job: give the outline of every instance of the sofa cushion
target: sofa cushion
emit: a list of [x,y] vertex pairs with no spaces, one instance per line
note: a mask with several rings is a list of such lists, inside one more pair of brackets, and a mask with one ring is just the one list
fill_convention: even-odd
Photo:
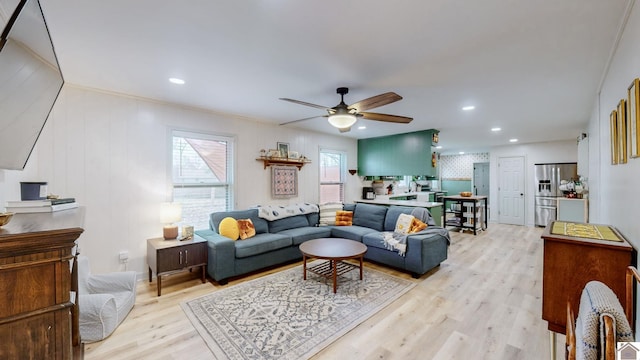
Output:
[[255,228],[253,224],[251,219],[238,219],[237,222],[239,231],[239,235],[240,239],[244,240],[251,237],[255,236],[256,234]]
[[429,225],[414,217],[410,228],[409,233],[417,233],[427,228],[428,226]]
[[392,206],[388,208],[384,222],[384,227],[383,231],[394,231],[397,223],[398,218],[400,214],[411,214],[414,208],[405,206]]
[[373,232],[371,233],[365,234],[362,238],[362,242],[369,247],[373,247],[388,250],[385,245],[383,238],[383,236],[381,232]]
[[372,233],[376,233],[377,231],[367,227],[355,226],[335,226],[331,228],[331,233],[332,237],[344,238],[358,241],[362,241],[362,237],[366,234]]
[[343,210],[346,211],[355,211],[356,204],[355,203],[352,203],[348,204],[344,204],[343,206]]
[[396,226],[394,230],[395,233],[406,235],[409,233],[414,218],[412,215],[406,214],[400,214],[396,223]]
[[310,225],[305,215],[297,215],[293,216],[284,218],[268,222],[269,228],[269,233],[277,233],[284,230],[301,227],[306,227]]
[[237,241],[234,243],[235,247],[235,256],[238,258],[242,258],[265,253],[275,250],[291,246],[292,244],[292,240],[290,236],[279,234],[263,233],[241,241]]
[[239,236],[239,229],[237,221],[232,217],[226,217],[220,221],[218,228],[218,233],[228,238],[233,240],[237,240]]
[[226,217],[232,217],[237,220],[238,219],[251,219],[257,234],[264,233],[268,232],[268,225],[266,220],[258,217],[258,213],[257,209],[250,209],[246,210],[239,210],[231,211],[215,212],[210,215],[210,228],[218,233],[219,222]]
[[387,212],[387,207],[385,206],[368,204],[362,203],[357,203],[355,209],[353,219],[353,225],[365,227],[380,231],[383,231],[384,228],[385,216]]
[[335,225],[338,226],[350,226],[352,225],[353,215],[353,211],[338,211],[336,212],[336,216]]
[[331,227],[316,227],[311,226],[307,227],[303,227],[290,229],[279,232],[279,234],[291,236],[293,245],[298,245],[306,241],[314,239],[321,238],[331,237]]
[[343,210],[343,204],[338,202],[331,203],[319,204],[319,225],[324,226],[331,225],[335,225],[335,216],[337,211]]
[[319,224],[319,212],[314,213],[306,214],[307,219],[309,224],[309,226],[318,226]]

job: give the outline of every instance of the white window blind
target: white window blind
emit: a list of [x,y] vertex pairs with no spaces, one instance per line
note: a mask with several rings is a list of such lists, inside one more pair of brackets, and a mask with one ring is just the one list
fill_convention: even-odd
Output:
[[193,225],[195,229],[204,229],[209,227],[208,222],[210,213],[217,211],[224,211],[231,210],[233,202],[233,161],[234,143],[233,138],[229,137],[179,131],[174,131],[172,135],[172,167],[173,201],[182,204],[182,224]]
[[320,203],[333,202],[344,202],[344,192],[346,168],[346,155],[344,152],[332,150],[320,150],[320,171]]

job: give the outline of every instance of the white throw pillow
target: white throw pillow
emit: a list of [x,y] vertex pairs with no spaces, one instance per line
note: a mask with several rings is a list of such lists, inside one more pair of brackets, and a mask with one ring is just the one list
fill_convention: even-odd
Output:
[[339,202],[333,203],[327,203],[319,205],[319,226],[335,225],[336,216],[336,212],[343,210],[343,204]]
[[397,220],[396,225],[394,232],[406,235],[409,233],[414,216],[407,214],[400,214]]

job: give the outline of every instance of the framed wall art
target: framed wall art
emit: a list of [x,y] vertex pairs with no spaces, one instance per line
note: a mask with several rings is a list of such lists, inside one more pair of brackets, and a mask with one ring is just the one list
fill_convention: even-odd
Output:
[[618,162],[618,149],[619,149],[617,140],[618,136],[617,123],[617,111],[613,110],[610,114],[610,131],[611,153],[611,164],[615,166]]
[[297,189],[298,191],[298,169],[294,166],[271,166],[272,174],[272,197],[277,198],[281,198],[296,197],[298,194]]
[[269,151],[267,153],[267,157],[272,158],[277,158],[281,157],[280,155],[280,151],[277,149],[269,149]]
[[299,153],[296,151],[289,151],[288,153],[288,157],[289,159],[293,159],[298,160],[300,157]]
[[621,99],[617,107],[617,125],[618,137],[617,141],[618,145],[618,164],[625,164],[627,161],[627,128],[626,105],[626,100]]
[[627,117],[629,126],[631,157],[635,158],[640,156],[640,135],[638,132],[638,128],[640,128],[640,111],[638,107],[640,102],[640,79],[636,77],[628,88],[627,111]]
[[289,154],[289,145],[288,143],[278,142],[277,145],[277,147],[280,152],[280,156],[284,158],[288,158]]

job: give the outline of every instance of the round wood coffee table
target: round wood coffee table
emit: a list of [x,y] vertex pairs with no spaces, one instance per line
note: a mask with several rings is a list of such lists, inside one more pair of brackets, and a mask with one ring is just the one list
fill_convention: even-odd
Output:
[[[319,238],[302,243],[299,248],[303,256],[303,276],[305,281],[307,278],[307,270],[319,275],[333,280],[333,292],[336,293],[337,289],[337,276],[344,274],[356,268],[360,269],[360,280],[363,280],[363,258],[367,249],[366,245],[356,241],[342,238]],[[324,259],[328,261],[313,266],[307,269],[307,258]],[[359,266],[342,261],[349,259],[359,259]]]

